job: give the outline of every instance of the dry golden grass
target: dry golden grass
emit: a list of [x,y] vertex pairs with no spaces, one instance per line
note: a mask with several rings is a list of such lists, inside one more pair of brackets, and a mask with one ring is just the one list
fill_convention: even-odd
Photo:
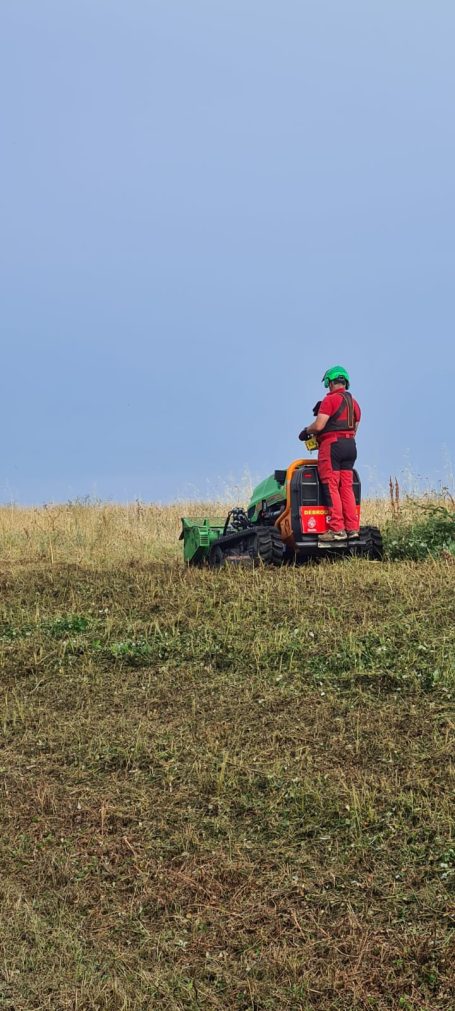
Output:
[[[180,519],[182,515],[195,516],[225,517],[229,506],[226,502],[198,502],[192,501],[163,506],[138,503],[125,505],[71,503],[32,508],[6,506],[0,507],[0,562],[42,562],[93,565],[115,565],[131,561],[171,560],[180,558],[182,554],[178,539],[180,531]],[[364,502],[362,516],[363,522],[382,526],[392,514],[391,504],[386,499]]]

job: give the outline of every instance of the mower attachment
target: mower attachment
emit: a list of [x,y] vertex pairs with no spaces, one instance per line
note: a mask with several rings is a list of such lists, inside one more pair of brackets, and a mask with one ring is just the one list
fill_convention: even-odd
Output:
[[200,564],[208,558],[213,544],[223,535],[225,524],[221,519],[219,523],[211,523],[208,518],[200,519],[192,519],[187,517],[183,517],[180,538],[184,543],[184,561],[193,564]]

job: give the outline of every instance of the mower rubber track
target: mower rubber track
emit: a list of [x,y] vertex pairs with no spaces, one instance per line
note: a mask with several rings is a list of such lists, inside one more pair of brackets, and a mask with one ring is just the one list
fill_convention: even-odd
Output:
[[[249,528],[223,535],[213,544],[208,559],[209,567],[219,567],[227,562],[254,563],[260,562],[268,566],[280,566],[290,560],[287,556],[285,546],[276,527],[263,525]],[[359,541],[339,542],[321,549],[318,545],[316,536],[311,544],[306,540],[306,551],[297,553],[295,560],[298,564],[346,555],[362,557],[378,561],[383,558],[383,546],[381,533],[378,527],[361,527]]]
[[366,547],[361,552],[364,556],[377,561],[382,560],[384,551],[383,546],[383,541],[381,532],[379,528],[374,526],[367,527],[362,527],[360,531],[361,535],[366,539]]
[[224,535],[213,543],[207,563],[212,567],[219,567],[227,561],[245,560],[253,562],[261,562],[266,565],[279,565],[283,564],[285,553],[285,546],[277,529],[269,526],[256,526]]

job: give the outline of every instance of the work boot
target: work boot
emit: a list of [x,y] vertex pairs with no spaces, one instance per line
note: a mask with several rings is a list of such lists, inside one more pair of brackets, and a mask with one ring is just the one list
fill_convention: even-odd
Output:
[[347,531],[346,531],[348,540],[352,540],[355,539],[359,539],[359,530],[349,530]]
[[329,546],[334,543],[346,541],[347,537],[346,531],[342,530],[338,531],[327,530],[329,531],[318,536],[318,546],[324,547],[325,546]]

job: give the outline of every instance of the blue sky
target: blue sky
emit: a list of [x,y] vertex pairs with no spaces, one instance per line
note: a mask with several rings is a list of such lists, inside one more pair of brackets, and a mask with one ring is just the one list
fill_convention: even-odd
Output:
[[443,484],[455,456],[452,390],[454,359],[455,116],[454,3],[422,0],[171,0],[2,0],[0,11],[0,304],[2,339],[1,409],[3,426],[0,501],[38,502],[89,495],[118,500],[167,500],[232,484],[247,469],[259,479],[301,454],[296,432],[310,420],[324,370],[336,362],[346,365],[365,415],[359,435],[359,468],[369,488],[410,466],[415,474]]

